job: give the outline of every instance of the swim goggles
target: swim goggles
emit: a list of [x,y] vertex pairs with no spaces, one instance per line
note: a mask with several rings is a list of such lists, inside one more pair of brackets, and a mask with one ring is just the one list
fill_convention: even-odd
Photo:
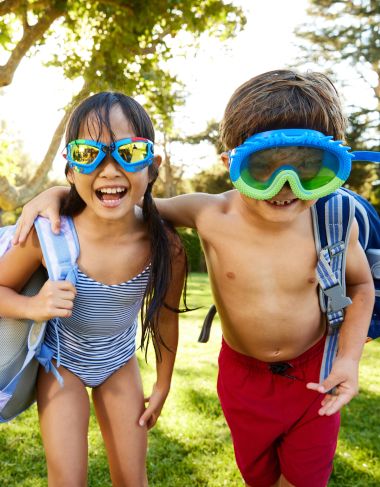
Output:
[[230,177],[233,184],[241,193],[252,198],[261,200],[270,199],[280,192],[285,183],[288,182],[295,196],[303,200],[310,200],[317,199],[331,193],[340,187],[347,179],[351,170],[351,161],[363,161],[380,162],[380,152],[362,151],[350,152],[350,147],[346,146],[340,141],[335,141],[332,136],[327,136],[315,130],[303,129],[282,129],[258,133],[246,139],[243,144],[235,148],[229,152],[229,163]]
[[151,164],[154,158],[153,153],[154,143],[147,139],[138,137],[133,137],[119,140],[108,146],[108,145],[92,140],[79,139],[69,142],[66,147],[66,158],[70,167],[81,173],[89,174],[96,169],[109,153],[119,165],[127,172],[136,172],[141,170]]

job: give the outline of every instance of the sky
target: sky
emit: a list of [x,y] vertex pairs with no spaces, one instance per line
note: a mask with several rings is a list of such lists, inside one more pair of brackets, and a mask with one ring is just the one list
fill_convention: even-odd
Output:
[[[236,36],[225,43],[203,36],[199,48],[186,51],[186,55],[176,55],[172,60],[170,68],[185,83],[188,95],[185,106],[178,111],[175,120],[176,129],[185,136],[203,131],[210,119],[220,120],[229,98],[237,87],[250,78],[262,72],[293,65],[298,51],[296,45],[298,41],[293,32],[295,27],[307,21],[306,10],[309,0],[234,0],[234,4],[241,5],[247,18],[245,29]],[[9,128],[18,134],[31,158],[37,163],[43,156],[48,147],[52,134],[62,115],[62,109],[71,98],[73,93],[80,90],[80,81],[74,82],[65,80],[57,68],[42,68],[40,59],[32,58],[23,61],[17,71],[13,83],[0,92],[0,118],[6,120]],[[172,160],[186,165],[187,169],[185,175],[189,176],[195,171],[205,168],[218,160],[215,150],[207,144],[187,148],[173,148]],[[57,156],[54,166],[54,177],[61,176],[63,172],[63,159]]]

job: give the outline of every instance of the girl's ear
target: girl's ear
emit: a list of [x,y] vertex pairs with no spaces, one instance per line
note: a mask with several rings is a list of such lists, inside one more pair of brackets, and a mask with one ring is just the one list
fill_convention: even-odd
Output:
[[148,170],[149,180],[149,184],[157,179],[159,166],[161,165],[162,161],[162,157],[159,155],[155,155],[154,157],[153,164],[149,166],[149,172]]
[[162,162],[162,157],[159,155],[155,155],[154,158],[153,164],[156,165],[157,168],[159,168]]
[[66,175],[66,178],[71,185],[74,185],[74,177],[72,168],[69,168]]

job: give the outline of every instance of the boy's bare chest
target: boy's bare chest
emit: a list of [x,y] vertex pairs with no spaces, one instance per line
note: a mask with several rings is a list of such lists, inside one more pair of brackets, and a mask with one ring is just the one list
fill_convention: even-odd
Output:
[[222,231],[219,236],[210,236],[204,243],[205,250],[209,268],[216,279],[226,284],[230,283],[246,289],[281,289],[291,291],[297,291],[305,285],[310,286],[316,286],[315,270],[317,262],[317,257],[312,227],[300,232],[282,232],[277,235],[270,236],[259,232],[245,232]]

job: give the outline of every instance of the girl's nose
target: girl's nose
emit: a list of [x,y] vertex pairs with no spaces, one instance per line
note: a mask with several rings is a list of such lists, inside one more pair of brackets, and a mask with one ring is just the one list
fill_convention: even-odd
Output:
[[105,159],[102,162],[100,166],[100,175],[107,176],[112,176],[116,174],[119,175],[121,172],[121,168],[119,164],[114,159],[111,155],[107,155]]

